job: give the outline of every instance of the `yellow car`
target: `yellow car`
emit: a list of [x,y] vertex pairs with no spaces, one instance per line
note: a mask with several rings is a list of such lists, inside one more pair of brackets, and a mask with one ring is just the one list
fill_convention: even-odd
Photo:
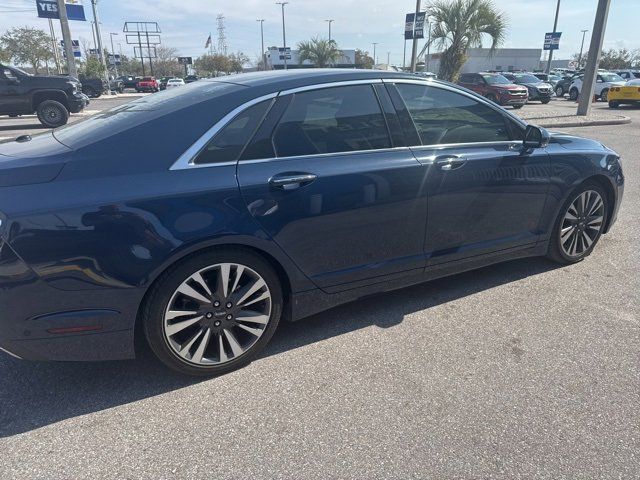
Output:
[[640,79],[629,80],[624,86],[619,86],[611,87],[608,93],[608,103],[610,108],[617,108],[622,104],[640,104]]

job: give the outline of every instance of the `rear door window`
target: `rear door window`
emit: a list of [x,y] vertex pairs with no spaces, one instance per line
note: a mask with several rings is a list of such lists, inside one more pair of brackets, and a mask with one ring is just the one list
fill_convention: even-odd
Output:
[[274,131],[273,142],[277,157],[283,157],[381,149],[392,147],[387,126],[378,101],[371,84],[334,87],[303,92],[294,95],[288,107]]
[[474,143],[511,140],[510,135],[504,116],[492,108],[464,95],[451,91],[435,87],[401,83],[396,85],[412,117],[421,139],[423,145],[451,144],[460,143]]

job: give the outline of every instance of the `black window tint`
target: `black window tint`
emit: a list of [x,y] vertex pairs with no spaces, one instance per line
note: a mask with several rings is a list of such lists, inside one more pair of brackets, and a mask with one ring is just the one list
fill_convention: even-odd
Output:
[[289,106],[278,124],[273,137],[276,154],[280,157],[388,148],[391,146],[386,124],[371,85],[355,85],[317,90],[295,94]]
[[203,164],[227,162],[237,160],[242,150],[253,134],[263,118],[273,100],[266,100],[250,107],[246,109],[237,116],[219,132],[215,136],[198,155],[195,161],[196,164]]
[[504,117],[497,111],[473,99],[458,93],[434,87],[406,84],[397,84],[398,89],[412,117],[420,136],[423,145],[447,144],[452,143],[469,143],[511,140],[505,122]]
[[473,83],[473,76],[470,74],[462,74],[460,77],[460,82],[463,83]]

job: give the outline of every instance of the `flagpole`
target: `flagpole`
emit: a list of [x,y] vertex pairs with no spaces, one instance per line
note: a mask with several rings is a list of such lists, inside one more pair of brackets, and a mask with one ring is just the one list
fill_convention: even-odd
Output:
[[211,33],[210,31],[209,37],[210,43],[209,47],[210,51],[210,54],[212,57],[213,53],[213,45]]

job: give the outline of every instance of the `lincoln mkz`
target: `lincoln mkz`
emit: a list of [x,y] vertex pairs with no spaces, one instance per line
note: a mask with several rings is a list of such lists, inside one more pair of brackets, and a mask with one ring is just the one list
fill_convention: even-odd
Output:
[[624,179],[619,156],[601,143],[532,126],[473,92],[448,83],[390,72],[331,69],[247,74],[197,82],[136,100],[51,132],[0,144],[0,348],[17,357],[34,360],[108,360],[134,357],[134,336],[139,335],[166,365],[186,374],[216,376],[249,363],[272,337],[280,320],[296,321],[345,302],[510,259],[544,255],[568,265],[586,258],[615,221],[623,191]]

